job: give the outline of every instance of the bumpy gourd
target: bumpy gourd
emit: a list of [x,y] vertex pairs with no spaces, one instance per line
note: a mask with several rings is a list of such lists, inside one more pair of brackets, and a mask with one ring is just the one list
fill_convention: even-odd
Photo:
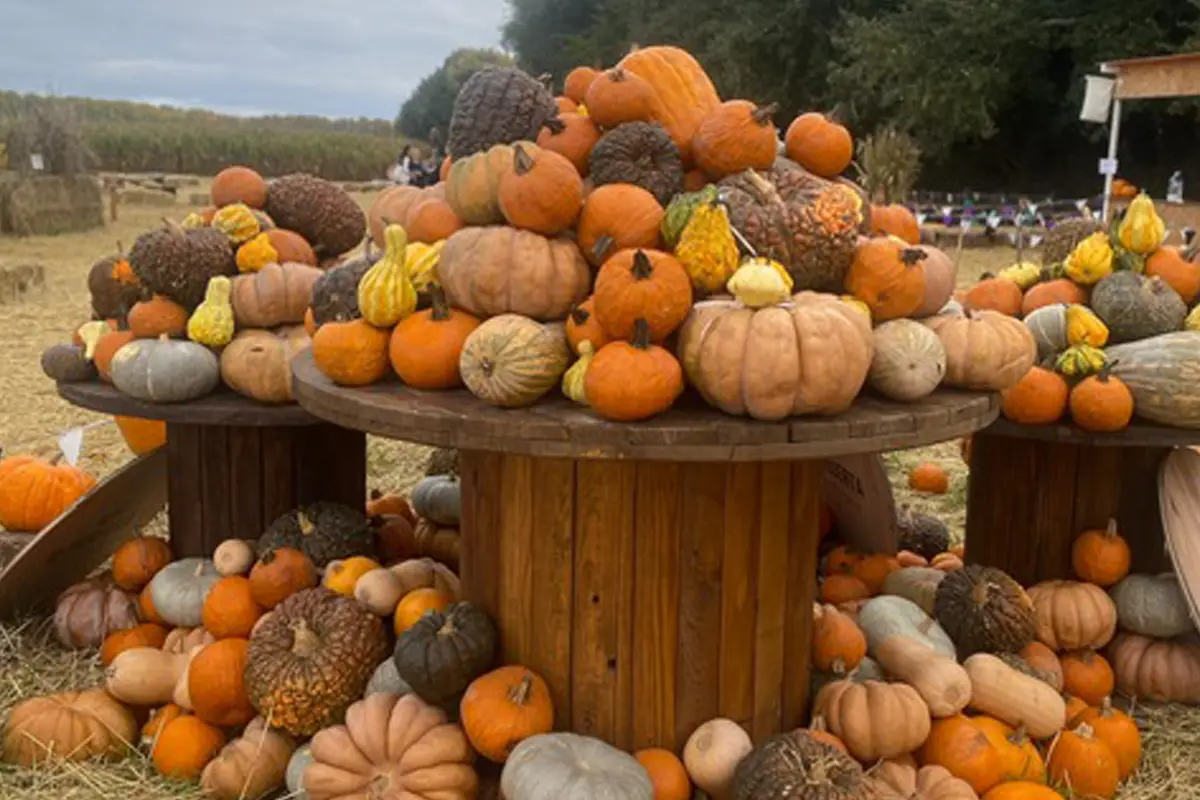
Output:
[[740,266],[726,285],[727,290],[746,306],[752,308],[759,308],[783,302],[791,296],[793,281],[781,264],[765,258],[756,258],[747,261]]
[[261,224],[252,209],[241,203],[235,203],[220,209],[213,216],[211,226],[223,232],[235,243],[245,242],[259,235],[261,231]]
[[1165,224],[1156,211],[1153,202],[1147,194],[1143,192],[1132,201],[1118,229],[1118,239],[1122,247],[1131,252],[1143,256],[1148,255],[1161,246],[1165,236]]
[[699,191],[677,195],[667,207],[660,227],[663,241],[670,248],[674,248],[678,244],[683,233],[690,221],[695,211],[698,207],[716,202],[719,196],[717,186],[710,184]]
[[996,276],[1014,282],[1023,290],[1027,290],[1041,280],[1043,270],[1038,265],[1027,262],[1021,262],[1002,269]]
[[1087,345],[1096,348],[1104,347],[1108,340],[1109,334],[1108,329],[1095,313],[1084,305],[1072,304],[1066,308],[1065,313],[1067,340],[1070,346]]
[[222,347],[232,340],[235,329],[234,315],[231,300],[232,283],[228,277],[216,276],[209,280],[204,300],[193,313],[187,322],[187,336],[191,341],[213,348]]
[[1055,364],[1056,370],[1065,377],[1072,378],[1083,378],[1098,372],[1107,364],[1107,359],[1103,351],[1095,347],[1085,344],[1081,344],[1069,348],[1060,355]]
[[364,319],[376,328],[390,328],[415,311],[417,300],[416,291],[410,278],[406,261],[407,236],[403,226],[392,224],[385,228],[386,249],[383,257],[366,272],[358,286],[358,305]]
[[1103,232],[1097,232],[1080,242],[1064,262],[1064,273],[1075,283],[1086,286],[1095,284],[1112,272],[1114,254],[1107,235]]
[[738,267],[738,246],[732,232],[727,210],[719,203],[706,203],[697,207],[683,231],[675,250],[675,256],[684,267],[696,288],[705,293],[719,293]]
[[408,269],[409,277],[415,290],[419,293],[429,292],[430,284],[436,283],[436,269],[446,240],[441,240],[432,244],[420,243],[410,243],[406,249],[405,261]]
[[866,316],[868,320],[872,319],[871,309],[865,302],[852,295],[842,295],[838,298],[843,302],[846,303]]
[[278,253],[271,243],[270,238],[267,233],[261,233],[241,245],[236,254],[236,261],[239,272],[246,273],[257,272],[270,263],[277,263],[279,257]]
[[570,400],[583,405],[587,405],[586,388],[586,380],[587,372],[595,355],[595,349],[590,340],[585,339],[578,344],[579,359],[565,372],[562,383],[562,391]]

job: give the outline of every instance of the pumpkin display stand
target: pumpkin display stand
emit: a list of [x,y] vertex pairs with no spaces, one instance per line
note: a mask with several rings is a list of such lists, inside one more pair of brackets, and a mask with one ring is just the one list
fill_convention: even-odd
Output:
[[366,441],[363,433],[325,424],[295,404],[267,405],[223,389],[197,400],[176,404],[149,403],[129,397],[106,383],[58,383],[57,393],[72,404],[98,412],[166,421],[167,493],[170,536],[175,557],[209,556],[218,544],[230,538],[256,540],[276,518],[300,505],[320,500],[337,501],[357,509],[366,495]]
[[1088,529],[1104,529],[1109,519],[1116,519],[1119,530],[1131,547],[1133,573],[1154,573],[1172,569],[1165,553],[1158,485],[1161,464],[1175,447],[1200,445],[1200,431],[1167,427],[1138,421],[1117,433],[1090,433],[1070,424],[1023,425],[1002,419],[972,437],[966,527],[966,561],[1001,568],[1027,587],[1043,580],[1073,578],[1071,550],[1075,536]]
[[601,738],[625,750],[656,746],[678,750],[697,725],[719,714],[736,720],[757,738],[797,726],[807,714],[812,608],[815,593],[822,458],[930,444],[976,431],[997,417],[998,397],[943,390],[912,406],[862,398],[846,415],[770,423],[734,418],[682,398],[676,408],[643,423],[607,423],[561,397],[525,409],[505,410],[486,405],[463,390],[432,393],[410,389],[393,380],[359,389],[338,388],[320,373],[307,352],[292,362],[296,397],[304,408],[328,421],[395,439],[459,449],[462,490],[462,595],[493,614],[501,634],[501,662],[524,664],[547,679],[555,703],[557,727]]

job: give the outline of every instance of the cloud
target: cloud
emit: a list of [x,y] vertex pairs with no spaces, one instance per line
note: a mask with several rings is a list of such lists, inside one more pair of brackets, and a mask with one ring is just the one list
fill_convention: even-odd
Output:
[[179,98],[173,104],[224,110],[391,118],[417,83],[457,47],[498,46],[507,0],[359,0],[343,4],[320,0],[258,0],[252,3],[165,3],[148,0],[0,0],[0,88],[121,99]]

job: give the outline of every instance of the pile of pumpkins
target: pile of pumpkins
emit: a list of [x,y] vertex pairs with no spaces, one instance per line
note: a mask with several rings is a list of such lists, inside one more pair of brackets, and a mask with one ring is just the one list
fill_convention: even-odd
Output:
[[[1073,543],[1072,558],[1076,580],[1049,580],[1025,589],[1001,570],[974,565],[906,566],[923,558],[907,551],[897,556],[859,554],[839,545],[823,558],[820,601],[813,608],[814,718],[806,736],[832,745],[846,786],[868,786],[902,772],[926,787],[920,797],[1005,799],[1079,797],[1111,798],[1136,769],[1141,757],[1141,737],[1135,721],[1113,704],[1117,692],[1134,701],[1200,703],[1200,649],[1188,607],[1175,576],[1130,574],[1130,549],[1112,521],[1106,529],[1082,531]],[[911,797],[902,790],[889,794],[832,793],[830,797]]]
[[[1025,326],[1003,314],[937,316],[954,291],[956,266],[943,252],[921,244],[917,220],[903,206],[873,206],[857,187],[840,177],[852,161],[854,140],[844,127],[820,114],[801,114],[780,138],[768,108],[740,99],[722,101],[699,63],[679,47],[637,48],[611,70],[572,70],[545,120],[541,84],[516,69],[486,68],[466,82],[456,102],[443,181],[431,188],[395,187],[382,193],[367,212],[369,229],[384,254],[367,269],[335,267],[337,297],[314,291],[312,351],[317,368],[338,386],[365,386],[396,376],[406,385],[430,392],[464,387],[484,402],[506,408],[527,407],[558,391],[606,420],[643,420],[670,409],[689,385],[710,405],[728,414],[767,420],[847,411],[865,386],[895,401],[916,402],[942,385],[974,390],[998,390],[1014,384],[1034,361],[1036,348]],[[493,106],[491,102],[526,94],[530,102]]]
[[965,313],[999,313],[1022,320],[1037,344],[1038,363],[1004,394],[1002,410],[1007,418],[1020,424],[1045,425],[1069,418],[1077,427],[1096,432],[1116,432],[1126,428],[1134,417],[1172,427],[1200,428],[1200,409],[1190,400],[1200,375],[1200,266],[1194,254],[1163,244],[1165,229],[1151,199],[1142,192],[1107,230],[1101,229],[1082,238],[1061,264],[1039,266],[1022,262],[983,279],[960,296]]

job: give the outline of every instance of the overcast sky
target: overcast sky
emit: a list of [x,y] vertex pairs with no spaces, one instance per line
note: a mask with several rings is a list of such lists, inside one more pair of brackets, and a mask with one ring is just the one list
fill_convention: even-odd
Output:
[[115,0],[0,0],[0,88],[132,100],[211,109],[234,114],[290,113],[391,118],[417,83],[457,47],[497,46],[507,7],[503,0]]

